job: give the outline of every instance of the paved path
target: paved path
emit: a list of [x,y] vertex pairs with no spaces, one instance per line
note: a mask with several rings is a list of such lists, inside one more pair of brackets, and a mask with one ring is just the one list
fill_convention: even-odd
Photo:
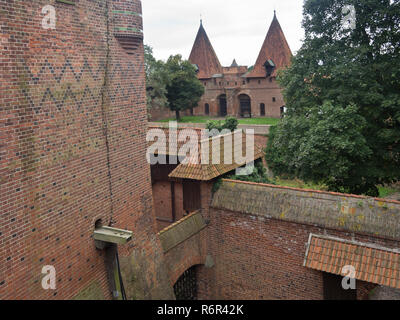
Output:
[[[268,135],[270,131],[271,126],[269,125],[247,125],[239,124],[238,128],[241,129],[246,130],[254,130],[255,134],[260,135]],[[206,124],[204,123],[179,123],[178,126],[180,128],[206,128]],[[168,127],[168,123],[156,122],[149,122],[149,126],[155,126]]]

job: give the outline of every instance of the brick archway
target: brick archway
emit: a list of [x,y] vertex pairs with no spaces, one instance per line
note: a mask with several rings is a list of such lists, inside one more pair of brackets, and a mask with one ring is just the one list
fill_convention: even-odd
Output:
[[174,270],[170,273],[170,277],[171,285],[175,285],[175,284],[185,271],[195,266],[200,266],[205,264],[205,260],[203,257],[199,256],[193,256],[186,259],[180,263],[176,270]]

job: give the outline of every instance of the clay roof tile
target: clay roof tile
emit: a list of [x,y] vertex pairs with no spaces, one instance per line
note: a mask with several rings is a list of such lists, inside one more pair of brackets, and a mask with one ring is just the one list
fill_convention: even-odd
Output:
[[245,77],[266,77],[267,73],[264,65],[268,60],[272,60],[276,67],[271,76],[276,76],[276,71],[282,68],[286,67],[290,64],[292,53],[288,44],[285,36],[278,20],[275,13],[274,17],[264,42],[261,49],[257,60],[253,70],[250,71]]
[[222,67],[216,54],[210,41],[204,28],[201,22],[189,59],[190,62],[197,65],[199,69],[198,78],[203,79],[207,79],[211,78],[215,74],[222,74]]

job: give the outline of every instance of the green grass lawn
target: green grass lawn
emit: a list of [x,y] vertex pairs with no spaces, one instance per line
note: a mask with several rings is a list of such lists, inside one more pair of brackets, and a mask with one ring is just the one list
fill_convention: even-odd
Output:
[[[251,125],[277,125],[280,120],[281,119],[267,118],[249,118],[247,119],[238,119],[240,125],[241,124],[246,125],[246,124]],[[216,120],[214,119],[223,120],[223,118],[214,118],[206,116],[184,116],[186,117],[182,117],[181,121],[178,123],[205,123],[210,120]],[[176,120],[173,118],[169,118],[171,119],[166,119],[155,122],[160,122],[164,123]]]

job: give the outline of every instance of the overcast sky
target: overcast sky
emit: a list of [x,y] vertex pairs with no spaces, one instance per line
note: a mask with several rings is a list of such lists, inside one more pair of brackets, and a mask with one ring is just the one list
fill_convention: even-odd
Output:
[[153,47],[155,58],[165,60],[172,54],[182,54],[184,58],[188,58],[198,30],[201,16],[202,14],[203,24],[222,65],[229,66],[235,57],[238,64],[250,66],[254,64],[273,18],[273,12],[276,8],[278,19],[285,34],[291,50],[295,53],[301,46],[304,32],[301,26],[303,0],[142,0],[144,25],[145,43]]

